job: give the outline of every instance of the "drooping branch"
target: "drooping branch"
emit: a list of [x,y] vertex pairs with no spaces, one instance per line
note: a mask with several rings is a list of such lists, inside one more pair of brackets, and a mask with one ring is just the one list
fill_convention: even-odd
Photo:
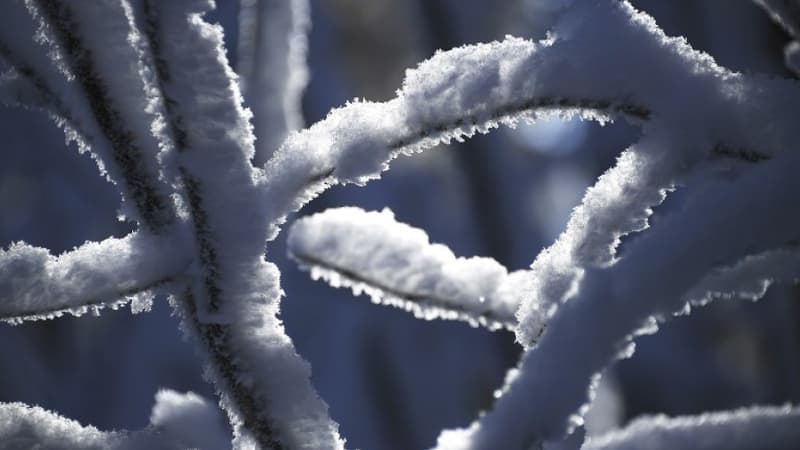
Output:
[[377,303],[384,303],[411,311],[418,317],[428,319],[441,318],[467,321],[474,326],[482,325],[492,330],[502,328],[513,330],[520,286],[515,286],[516,274],[509,274],[504,267],[491,258],[456,258],[445,245],[430,243],[424,231],[395,221],[391,211],[366,212],[358,208],[337,208],[300,219],[293,224],[287,242],[291,256],[303,266],[309,267],[313,278],[321,277],[335,287],[351,287],[355,293],[365,292]]
[[710,413],[694,416],[682,416],[671,418],[661,415],[638,418],[624,428],[590,439],[581,449],[586,450],[633,450],[645,448],[651,450],[667,450],[683,448],[691,448],[697,450],[714,450],[723,448],[733,450],[770,449],[788,449],[800,446],[800,408],[785,406],[783,407],[754,407],[730,411]]
[[179,236],[152,236],[137,232],[120,239],[109,238],[99,243],[89,242],[73,250],[58,256],[51,255],[48,250],[21,243],[12,244],[8,250],[0,250],[0,320],[16,323],[26,320],[44,319],[59,316],[66,312],[77,315],[115,305],[137,295],[151,295],[146,292],[168,282],[180,279],[191,260],[189,251]]

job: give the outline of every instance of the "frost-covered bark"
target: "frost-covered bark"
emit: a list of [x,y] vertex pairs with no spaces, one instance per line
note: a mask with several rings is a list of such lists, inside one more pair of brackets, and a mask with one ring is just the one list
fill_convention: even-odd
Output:
[[19,243],[12,244],[8,250],[0,250],[0,320],[17,322],[55,317],[67,312],[78,315],[108,306],[116,307],[127,301],[134,301],[133,309],[144,309],[153,296],[149,291],[179,279],[191,262],[187,251],[179,239],[135,233],[122,239],[109,238],[100,243],[90,242],[57,257],[50,254],[48,250]]
[[240,76],[240,85],[254,115],[253,124],[256,138],[253,162],[257,166],[262,166],[281,145],[289,132],[302,127],[301,96],[308,79],[305,61],[308,29],[310,25],[308,0],[241,0],[240,5],[240,21],[237,72]]
[[[240,71],[257,119],[254,128],[222,46],[222,30],[202,19],[213,3],[199,0],[70,2],[63,0],[12,2],[0,19],[0,56],[7,67],[0,79],[0,102],[44,109],[97,160],[102,173],[115,182],[126,202],[123,213],[141,228],[129,237],[86,244],[59,257],[21,242],[0,253],[0,315],[9,320],[50,317],[66,310],[77,313],[158,286],[169,292],[187,333],[197,342],[233,427],[237,448],[341,448],[345,445],[323,402],[310,384],[310,366],[298,355],[278,316],[281,292],[278,269],[264,258],[264,243],[275,238],[287,216],[331,185],[377,180],[393,158],[546,115],[574,116],[602,122],[623,118],[641,127],[642,135],[588,191],[556,242],[537,256],[529,270],[511,272],[489,258],[458,259],[447,248],[430,243],[425,233],[394,221],[390,214],[342,208],[299,221],[289,241],[295,257],[323,277],[367,291],[375,298],[413,309],[425,318],[440,314],[494,327],[513,328],[526,352],[517,370],[511,372],[496,404],[468,429],[444,432],[438,443],[441,448],[522,448],[558,440],[578,424],[602,369],[618,357],[630,356],[633,337],[653,330],[654,321],[717,297],[760,298],[769,282],[796,280],[800,214],[788,209],[799,191],[796,116],[800,107],[800,89],[795,82],[730,72],[680,39],[666,37],[650,18],[621,1],[558,2],[558,21],[546,41],[513,38],[441,51],[409,72],[395,98],[382,103],[353,101],[309,128],[293,133],[272,153],[296,120],[304,70],[300,62],[307,19],[304,2],[243,3]],[[55,439],[46,430],[70,430],[89,445],[113,446],[128,435],[99,432],[21,405],[5,405],[9,437],[33,430],[33,439]],[[671,191],[685,189],[690,200],[649,229],[648,217]],[[172,423],[168,407],[154,412],[153,425]],[[619,251],[621,238],[634,233],[629,242]]]
[[794,0],[755,0],[755,2],[764,8],[776,22],[782,26],[786,32],[791,35],[793,41],[786,46],[784,55],[787,66],[796,74],[800,74],[800,42],[800,1]]

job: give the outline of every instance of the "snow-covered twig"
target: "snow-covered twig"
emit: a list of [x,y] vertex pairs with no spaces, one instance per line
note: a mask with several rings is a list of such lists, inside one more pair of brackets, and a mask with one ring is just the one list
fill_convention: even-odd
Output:
[[[499,445],[511,448],[521,448],[533,442],[559,437],[573,422],[580,421],[580,408],[587,402],[593,378],[613,359],[631,355],[628,347],[633,337],[656,316],[664,317],[684,308],[684,295],[718,265],[731,265],[750,254],[779,248],[797,240],[800,227],[800,213],[787,211],[784,202],[791,202],[800,187],[800,180],[793,176],[800,164],[800,154],[789,152],[752,168],[735,180],[718,180],[699,186],[687,204],[673,215],[664,218],[645,234],[629,244],[626,255],[609,267],[587,270],[572,297],[561,305],[547,324],[547,329],[535,347],[524,356],[518,376],[508,385],[492,411],[483,416],[468,432],[446,433],[439,440],[443,448],[458,448],[459,443],[467,442],[478,448]],[[570,349],[568,358],[564,356],[564,348]],[[557,393],[551,386],[559,386]]]
[[789,33],[795,40],[800,39],[800,1],[796,0],[755,0],[755,2],[764,8],[775,21],[783,27],[785,31]]
[[42,98],[41,93],[36,90],[29,81],[20,76],[12,70],[0,74],[0,105],[9,106],[36,107],[44,107],[45,103]]
[[708,450],[726,449],[733,450],[788,449],[800,447],[800,409],[789,406],[782,407],[755,407],[731,411],[708,413],[695,416],[683,416],[671,418],[661,415],[638,418],[624,428],[598,437],[592,438],[583,446],[581,450],[662,450],[681,449]]
[[37,448],[83,450],[138,450],[142,449],[175,450],[190,448],[205,449],[223,449],[231,437],[220,421],[219,411],[214,404],[191,392],[184,394],[169,390],[162,390],[157,393],[148,427],[135,431],[101,431],[91,426],[86,426],[39,407],[33,407],[20,403],[0,403],[0,446],[5,449],[20,449]]
[[293,224],[287,242],[291,256],[310,269],[312,277],[325,279],[330,285],[351,287],[355,293],[365,292],[377,303],[384,303],[411,311],[418,317],[428,319],[441,318],[467,321],[474,326],[481,325],[493,330],[500,328],[513,329],[517,323],[514,314],[518,304],[513,294],[519,294],[512,281],[517,277],[492,258],[458,258],[443,244],[431,244],[424,231],[395,221],[391,211],[366,212],[358,208],[337,208],[300,219]]
[[755,0],[755,2],[761,6],[768,12],[772,19],[780,25],[794,39],[784,48],[784,55],[786,64],[796,75],[800,75],[800,1],[796,0]]
[[239,42],[237,52],[237,71],[240,76],[240,85],[253,113],[253,125],[256,138],[253,162],[257,166],[262,166],[282,144],[289,132],[302,127],[301,96],[308,79],[305,61],[307,46],[307,33],[310,25],[308,0],[240,0]]
[[[113,449],[125,449],[131,441],[137,438],[126,432],[103,432],[91,426],[83,426],[77,422],[38,407],[31,407],[20,403],[0,404],[0,437],[5,448],[56,448],[88,450]],[[142,444],[146,443],[147,437],[142,435]]]
[[190,264],[191,259],[188,251],[176,237],[151,236],[140,233],[134,233],[122,239],[109,238],[99,243],[89,242],[73,250],[56,257],[50,254],[48,250],[21,243],[12,244],[8,250],[0,250],[0,320],[17,323],[26,320],[43,319],[61,315],[66,312],[76,315],[110,306],[115,307],[138,296],[140,300],[149,301],[152,295],[148,291],[170,281],[180,278]]

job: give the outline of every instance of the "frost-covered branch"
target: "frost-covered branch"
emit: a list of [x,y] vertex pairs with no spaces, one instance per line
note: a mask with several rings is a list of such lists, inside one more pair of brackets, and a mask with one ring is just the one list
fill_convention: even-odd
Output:
[[[712,158],[728,159],[756,155],[757,159],[767,159],[795,136],[786,114],[775,118],[783,123],[771,128],[769,133],[737,125],[753,121],[774,109],[794,110],[799,88],[783,81],[736,74],[717,65],[709,56],[693,50],[683,40],[666,38],[648,16],[636,14],[626,2],[621,5],[599,2],[572,6],[577,12],[554,33],[552,39],[537,43],[510,37],[501,42],[466,46],[439,53],[413,70],[409,70],[397,98],[384,103],[358,101],[331,112],[327,118],[300,133],[293,133],[266,166],[266,203],[273,205],[271,221],[279,224],[287,212],[298,208],[331,183],[362,183],[378,177],[389,161],[400,154],[415,153],[436,144],[485,132],[501,123],[510,124],[548,114],[579,114],[602,121],[621,116],[648,123],[642,128],[650,134],[667,134],[667,129],[680,128],[690,145],[672,159],[683,159],[682,167]],[[608,22],[623,26],[624,33],[608,32]],[[661,145],[651,151],[662,155],[671,146]],[[605,20],[588,20],[593,14]],[[609,64],[609,55],[614,55],[614,64]],[[669,93],[684,92],[680,97]]]
[[[327,118],[302,132],[293,134],[265,168],[265,196],[270,208],[271,239],[288,212],[297,209],[331,184],[342,182],[366,183],[388,167],[388,161],[402,153],[412,153],[453,138],[459,139],[504,123],[533,118],[542,113],[579,113],[601,120],[620,115],[648,120],[642,125],[643,139],[620,156],[617,165],[606,173],[588,193],[558,241],[534,261],[527,296],[533,300],[522,306],[518,339],[527,346],[538,336],[547,317],[571,292],[585,269],[612,264],[621,236],[646,228],[651,209],[661,203],[669,190],[694,173],[728,162],[759,162],[767,160],[800,138],[787,113],[775,115],[771,111],[794,111],[800,103],[800,88],[791,82],[733,73],[717,65],[709,56],[691,49],[684,40],[666,37],[649,16],[636,12],[627,2],[592,2],[574,4],[566,18],[555,28],[551,40],[537,43],[509,37],[503,42],[467,46],[440,53],[409,72],[396,99],[383,103],[355,102],[330,113]],[[739,125],[767,121],[774,124],[767,129]],[[609,55],[614,55],[614,64],[608,64]],[[670,92],[685,92],[678,97]]]
[[[0,439],[7,448],[51,448],[96,450],[105,449],[118,449],[129,448],[128,444],[137,439],[128,432],[103,432],[91,426],[83,426],[77,422],[63,417],[39,407],[31,407],[20,403],[0,404]],[[147,437],[142,436],[143,445]]]
[[[663,218],[642,236],[630,243],[625,255],[609,267],[586,270],[579,285],[569,300],[562,304],[547,323],[547,329],[535,347],[524,355],[518,376],[508,385],[492,411],[483,416],[469,431],[442,434],[440,445],[444,448],[457,448],[466,441],[478,449],[499,445],[511,448],[521,448],[534,442],[561,436],[573,421],[579,423],[581,407],[587,403],[592,380],[612,359],[631,355],[628,346],[635,334],[655,316],[664,317],[683,308],[685,294],[719,264],[731,265],[750,254],[777,248],[797,240],[800,227],[800,214],[786,209],[800,188],[800,180],[793,176],[800,164],[800,153],[788,152],[750,169],[735,180],[718,180],[699,184],[687,204],[674,214]],[[564,348],[570,349],[568,358],[564,356]]]
[[[158,232],[171,224],[176,216],[168,190],[160,180],[156,155],[160,145],[150,130],[154,118],[150,112],[147,82],[141,75],[141,54],[138,47],[141,37],[135,30],[130,9],[127,3],[111,0],[89,3],[58,0],[28,0],[27,4],[33,17],[41,29],[41,41],[54,60],[52,64],[72,83],[66,87],[75,103],[88,109],[78,116],[89,131],[84,146],[91,145],[92,152],[98,157],[101,170],[119,185],[127,199],[133,203],[126,211],[151,231]],[[31,39],[26,36],[17,38]]]
[[152,295],[148,291],[170,281],[180,278],[190,263],[190,255],[182,240],[174,237],[152,236],[140,233],[134,233],[124,238],[109,238],[99,243],[89,242],[59,256],[52,256],[48,250],[21,243],[12,244],[8,250],[0,250],[0,320],[14,322],[59,316],[66,312],[76,315],[110,306],[114,307],[133,299],[149,302]]
[[238,447],[256,445],[261,448],[341,448],[343,444],[323,402],[310,384],[310,367],[296,352],[277,316],[280,292],[277,268],[264,260],[262,246],[256,243],[265,241],[268,224],[257,184],[262,175],[249,163],[254,154],[253,137],[235,77],[228,64],[222,44],[222,29],[201,19],[210,5],[191,1],[162,2],[146,1],[142,10],[149,46],[166,117],[164,135],[172,137],[171,148],[161,160],[167,173],[175,174],[194,229],[200,272],[187,289],[174,297],[187,329],[197,341],[208,359],[209,369],[233,424]]
[[671,418],[664,416],[654,416],[638,418],[623,429],[590,439],[581,450],[664,450],[681,449],[708,450],[726,449],[733,450],[785,449],[800,447],[800,409],[787,406],[783,407],[755,407],[732,411],[709,413],[696,416],[683,416]]
[[16,449],[40,448],[72,450],[138,450],[142,449],[175,450],[190,448],[207,449],[225,448],[229,439],[228,433],[221,425],[217,406],[190,392],[185,394],[162,389],[156,395],[156,400],[150,419],[150,425],[138,431],[101,431],[92,426],[86,426],[39,407],[33,407],[20,403],[0,403],[0,440],[3,448]]
[[308,79],[308,75],[305,61],[307,46],[307,35],[310,24],[308,0],[240,0],[239,41],[237,52],[237,71],[240,77],[240,87],[253,112],[253,125],[256,138],[253,162],[257,166],[262,166],[282,144],[289,132],[302,127],[301,97]]
[[518,305],[513,280],[517,278],[492,258],[458,258],[443,244],[431,244],[424,231],[396,221],[391,211],[366,212],[358,208],[337,208],[300,219],[293,224],[287,242],[291,256],[303,266],[310,268],[312,277],[324,279],[334,287],[344,286],[353,288],[354,293],[366,292],[375,303],[384,303],[411,311],[418,317],[428,319],[438,318],[464,320],[475,326],[482,325],[492,329],[504,328],[513,329],[516,324],[514,313]]
[[800,39],[800,1],[796,0],[755,0],[755,2],[764,8],[775,21],[783,27],[785,31],[789,33],[795,40]]

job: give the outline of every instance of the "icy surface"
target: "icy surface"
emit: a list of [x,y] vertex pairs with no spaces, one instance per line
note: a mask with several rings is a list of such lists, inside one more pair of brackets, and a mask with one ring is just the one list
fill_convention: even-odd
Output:
[[345,286],[351,287],[355,293],[365,292],[377,303],[386,303],[409,310],[418,317],[428,319],[439,318],[464,320],[476,326],[480,324],[493,329],[501,327],[513,329],[517,304],[507,294],[515,288],[505,268],[491,258],[458,258],[443,244],[431,244],[424,231],[396,221],[391,211],[367,212],[357,207],[331,209],[300,219],[293,224],[288,239],[289,252],[302,264],[310,267],[312,277],[321,277],[334,287]]
[[581,448],[585,450],[662,450],[681,449],[708,450],[724,449],[737,450],[783,449],[787,450],[800,447],[800,410],[787,406],[782,407],[756,407],[726,412],[708,413],[696,416],[684,416],[672,418],[664,416],[657,416],[638,418],[623,429],[590,440]]

